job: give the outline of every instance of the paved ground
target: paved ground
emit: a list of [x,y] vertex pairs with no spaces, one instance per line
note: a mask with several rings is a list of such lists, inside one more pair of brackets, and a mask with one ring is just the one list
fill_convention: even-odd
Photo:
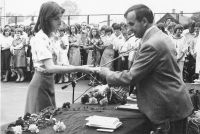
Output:
[[[1,103],[0,107],[1,113],[0,125],[11,122],[11,121],[15,121],[16,119],[24,114],[26,97],[27,93],[28,86],[29,82],[18,83],[14,82],[6,82],[8,83],[1,82],[1,97],[0,101]],[[61,107],[64,102],[72,102],[72,87],[71,85],[69,86],[64,90],[61,89],[62,85],[63,86],[67,84],[55,84],[56,94],[56,103],[58,107]],[[85,90],[89,88],[87,84],[88,84],[88,81],[86,80],[81,80],[76,84],[75,91],[75,99],[81,95]],[[76,101],[76,102],[80,102],[80,99]]]

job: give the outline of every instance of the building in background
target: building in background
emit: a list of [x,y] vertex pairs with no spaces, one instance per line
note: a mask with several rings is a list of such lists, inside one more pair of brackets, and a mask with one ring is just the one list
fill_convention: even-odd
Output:
[[[185,15],[184,14],[182,10],[180,13],[176,13],[174,8],[173,10],[172,8],[172,13],[167,13],[162,16],[164,17],[162,17],[156,22],[157,24],[160,23],[165,23],[167,19],[171,19],[172,22],[178,23],[184,25],[182,26],[187,26],[189,23],[193,21],[191,18],[191,17]],[[191,16],[192,16],[192,14],[190,15]],[[190,14],[186,14],[188,15]]]

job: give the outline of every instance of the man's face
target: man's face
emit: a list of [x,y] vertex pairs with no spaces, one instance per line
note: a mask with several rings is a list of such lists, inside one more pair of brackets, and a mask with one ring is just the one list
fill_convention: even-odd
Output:
[[142,38],[144,34],[146,29],[145,28],[144,22],[143,19],[140,23],[137,19],[136,21],[136,16],[135,11],[132,11],[128,13],[127,16],[126,21],[128,25],[128,30],[134,31],[133,32],[135,36],[135,37],[140,38]]

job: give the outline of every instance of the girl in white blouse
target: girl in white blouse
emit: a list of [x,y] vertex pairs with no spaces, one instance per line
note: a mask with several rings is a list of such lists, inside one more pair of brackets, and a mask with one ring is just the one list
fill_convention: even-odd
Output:
[[[45,2],[47,3],[43,3],[40,9],[39,15],[35,28],[35,32],[36,32],[35,36],[31,42],[32,51],[33,63],[35,68],[35,72],[33,77],[29,85],[25,112],[34,113],[40,112],[43,109],[50,106],[55,107],[56,107],[55,99],[54,80],[54,73],[64,73],[75,72],[79,71],[82,72],[89,73],[94,71],[94,69],[87,66],[74,66],[70,65],[66,66],[55,65],[53,61],[53,57],[52,55],[56,53],[53,50],[54,41],[53,41],[56,30],[57,31],[61,24],[61,17],[65,10],[56,3],[54,2]],[[49,72],[47,73],[43,73],[41,68],[45,68],[46,72]]]
[[2,73],[5,73],[5,77],[4,77],[3,81],[6,82],[8,81],[8,77],[10,65],[10,58],[11,56],[10,49],[13,39],[10,35],[10,28],[5,28],[3,32],[3,35],[0,40],[1,52],[1,69]]

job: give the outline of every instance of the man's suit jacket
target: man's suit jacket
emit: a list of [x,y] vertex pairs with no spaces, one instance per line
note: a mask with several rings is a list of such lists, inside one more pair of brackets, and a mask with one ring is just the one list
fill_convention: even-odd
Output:
[[108,84],[115,85],[125,85],[123,86],[132,85],[136,85],[137,93],[137,101],[140,111],[144,113],[153,123],[158,124],[167,121],[173,121],[182,119],[190,115],[193,109],[192,103],[190,99],[189,95],[185,88],[186,87],[181,77],[180,70],[177,64],[174,45],[169,37],[161,31],[156,27],[154,27],[142,38],[141,47],[139,51],[138,56],[135,60],[130,70],[126,70],[121,72],[115,72],[107,70],[103,70],[107,80]]

